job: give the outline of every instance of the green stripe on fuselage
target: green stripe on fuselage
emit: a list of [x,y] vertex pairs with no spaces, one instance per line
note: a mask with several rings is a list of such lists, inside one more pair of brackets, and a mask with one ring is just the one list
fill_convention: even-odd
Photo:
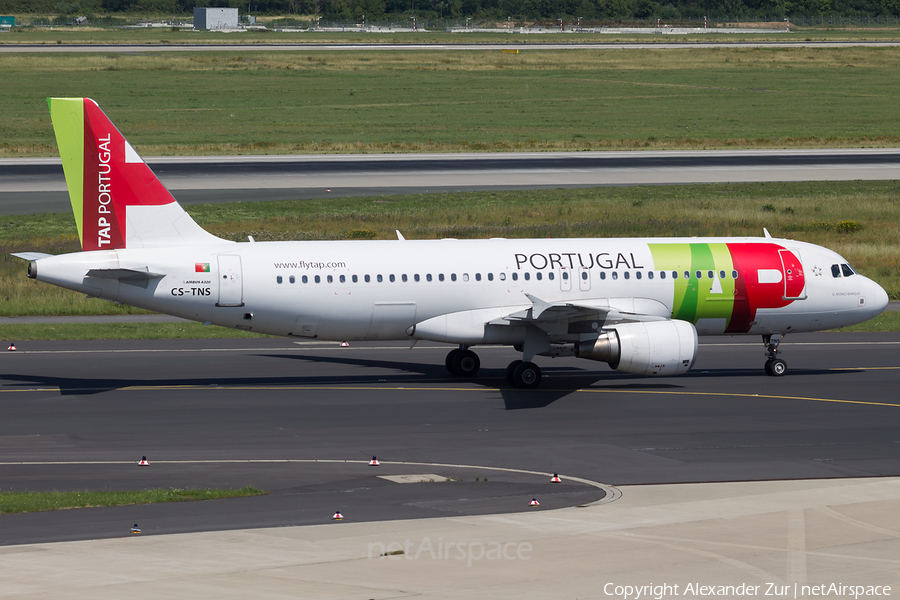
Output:
[[[731,276],[733,265],[730,253],[726,244],[685,243],[687,244],[648,244],[653,257],[655,270],[667,271],[667,277],[672,277],[672,272],[677,272],[677,279],[673,279],[674,290],[672,311],[673,318],[695,323],[702,318],[726,318],[726,325],[732,314],[734,294],[734,281]],[[725,271],[726,277],[720,278],[720,271]],[[713,271],[714,278],[709,278],[709,271]],[[697,271],[701,271],[701,277],[697,279]],[[684,277],[687,270],[689,277]]]

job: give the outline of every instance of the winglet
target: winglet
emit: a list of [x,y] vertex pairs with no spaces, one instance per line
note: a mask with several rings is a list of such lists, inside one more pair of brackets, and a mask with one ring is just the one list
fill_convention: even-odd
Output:
[[399,241],[405,241],[405,237],[401,234],[399,230],[395,230]]
[[766,228],[763,228],[763,230],[765,238],[769,239],[773,238],[772,237]]

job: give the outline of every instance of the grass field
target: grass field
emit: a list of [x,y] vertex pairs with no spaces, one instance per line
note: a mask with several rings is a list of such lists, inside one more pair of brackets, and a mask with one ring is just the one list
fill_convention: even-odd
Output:
[[7,514],[28,513],[79,508],[120,506],[128,505],[208,500],[263,495],[269,493],[250,486],[235,490],[215,489],[157,489],[138,491],[65,491],[43,492],[0,492],[0,515]]
[[[826,182],[615,187],[479,193],[439,194],[296,201],[200,205],[187,208],[199,224],[220,237],[244,242],[250,234],[258,241],[282,240],[391,239],[398,228],[408,239],[467,238],[705,236],[760,236],[764,226],[775,236],[788,237],[826,246],[844,255],[859,271],[881,283],[893,299],[900,299],[900,183],[896,182]],[[37,251],[56,253],[79,250],[71,213],[0,217],[0,310],[3,316],[28,315],[121,314],[139,311],[26,279],[26,262],[9,256],[8,252]],[[163,336],[192,337],[190,333],[155,325]],[[8,335],[7,339],[25,339],[24,335]]]
[[6,117],[0,121],[0,156],[53,156],[55,147],[44,97],[52,96],[87,96],[95,98],[143,155],[264,153],[558,150],[660,148],[845,147],[900,145],[900,125],[895,100],[900,94],[900,50],[891,48],[737,49],[524,51],[517,55],[491,51],[438,51],[270,52],[95,54],[0,54],[0,97]]

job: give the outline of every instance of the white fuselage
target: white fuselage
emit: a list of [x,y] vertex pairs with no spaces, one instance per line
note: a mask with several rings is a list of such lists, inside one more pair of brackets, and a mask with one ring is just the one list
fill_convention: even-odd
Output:
[[[102,298],[202,322],[275,335],[344,340],[421,338],[465,344],[491,342],[476,336],[486,322],[532,306],[526,293],[548,303],[606,303],[624,313],[646,313],[693,322],[702,336],[730,333],[769,334],[829,329],[862,322],[882,312],[888,296],[877,284],[858,274],[834,276],[831,268],[847,262],[828,249],[800,242],[762,238],[578,239],[289,242],[230,243],[176,248],[144,248],[87,252],[44,258],[37,261],[37,279]],[[783,280],[791,270],[785,261],[765,268],[735,264],[721,249],[741,247],[743,252],[755,252],[756,244],[787,249],[798,258],[793,270],[804,278],[792,292]],[[455,329],[415,331],[410,328],[434,318],[469,311]],[[159,276],[137,279],[85,276],[89,270],[135,269]],[[584,332],[549,332],[552,339],[564,341],[585,337]],[[742,326],[734,308],[746,292],[743,311],[753,310]],[[786,250],[771,250],[769,256],[783,257]],[[775,298],[777,307],[759,299]]]

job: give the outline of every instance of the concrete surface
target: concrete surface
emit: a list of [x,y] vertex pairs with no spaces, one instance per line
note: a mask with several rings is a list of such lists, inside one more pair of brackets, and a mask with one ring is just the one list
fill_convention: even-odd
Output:
[[[900,587],[900,478],[623,486],[621,499],[606,505],[494,516],[477,516],[360,524],[336,522],[318,526],[186,534],[19,546],[0,549],[0,598],[90,598],[95,599],[222,598],[593,598],[616,597],[616,586],[669,585],[667,597],[700,597],[685,586],[756,585],[752,598],[794,598],[794,585],[851,585]],[[379,556],[403,548],[404,554]]]

